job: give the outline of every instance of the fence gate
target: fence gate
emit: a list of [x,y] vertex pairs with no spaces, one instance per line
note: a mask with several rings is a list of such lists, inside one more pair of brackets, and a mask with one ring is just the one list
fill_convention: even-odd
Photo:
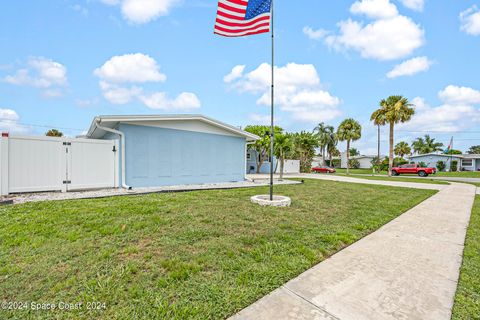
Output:
[[68,191],[98,188],[112,188],[118,186],[118,157],[118,142],[114,140],[101,140],[22,136],[9,137],[5,134],[0,140],[0,194],[51,191]]

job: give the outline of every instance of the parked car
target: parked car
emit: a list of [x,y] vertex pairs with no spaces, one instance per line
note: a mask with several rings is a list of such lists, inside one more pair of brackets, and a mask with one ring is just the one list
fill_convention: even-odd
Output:
[[435,174],[437,170],[435,169],[437,168],[429,167],[422,167],[417,164],[407,164],[396,167],[392,167],[392,175],[397,176],[401,174],[416,174],[420,176],[421,177],[426,177],[431,174]]
[[312,172],[317,173],[334,173],[337,171],[334,168],[326,166],[317,166],[312,168]]

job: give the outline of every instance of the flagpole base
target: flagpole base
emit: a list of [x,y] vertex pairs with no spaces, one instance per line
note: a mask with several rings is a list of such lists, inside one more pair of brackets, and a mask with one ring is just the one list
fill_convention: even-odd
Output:
[[270,195],[257,195],[251,197],[251,202],[257,204],[261,206],[265,206],[284,207],[289,207],[291,204],[291,198],[284,196],[273,195],[273,200],[270,200]]

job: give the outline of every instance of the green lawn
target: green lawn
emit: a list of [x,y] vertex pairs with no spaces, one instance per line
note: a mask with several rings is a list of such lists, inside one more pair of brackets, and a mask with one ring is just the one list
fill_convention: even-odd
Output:
[[[372,174],[373,172],[373,170],[371,169],[351,169],[349,170],[350,174]],[[336,168],[337,173],[347,174],[346,173],[347,169]],[[381,172],[381,174],[387,174],[387,172]]]
[[440,177],[453,177],[472,178],[480,178],[480,172],[470,172],[464,171],[466,172],[437,172],[435,175],[435,176]]
[[467,320],[480,319],[480,196],[477,196],[472,213],[469,229],[468,229],[460,278],[455,300],[452,319],[455,320]]
[[[390,181],[407,182],[415,183],[436,184],[447,185],[450,183],[443,181],[426,178],[415,178],[397,177],[379,176],[357,175],[350,175],[351,178],[354,178],[370,180]],[[343,175],[348,176],[345,174],[337,174],[339,175]]]
[[[0,319],[51,318],[60,319],[222,319],[235,313],[332,254],[363,237],[435,193],[431,191],[315,180],[306,180],[304,185],[276,186],[276,192],[293,197],[292,208],[265,208],[249,203],[250,196],[260,193],[267,193],[267,188],[206,191],[106,198],[102,199],[32,203],[0,208],[0,300],[44,303],[83,302],[81,311],[12,311],[0,310]],[[86,303],[95,301],[105,303],[105,310],[86,310]]]

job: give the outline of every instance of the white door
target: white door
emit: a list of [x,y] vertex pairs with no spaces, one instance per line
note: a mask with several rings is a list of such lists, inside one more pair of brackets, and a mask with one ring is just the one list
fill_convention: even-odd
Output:
[[67,190],[71,191],[75,190],[107,188],[117,187],[117,160],[118,147],[115,140],[71,139],[67,144]]

